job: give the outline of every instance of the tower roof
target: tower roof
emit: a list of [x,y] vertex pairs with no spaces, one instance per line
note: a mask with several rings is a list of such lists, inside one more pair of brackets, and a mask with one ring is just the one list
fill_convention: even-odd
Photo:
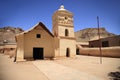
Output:
[[64,8],[64,5],[61,5],[59,9],[57,11],[56,10],[54,14],[66,14],[71,16],[72,15],[73,15],[71,12]]
[[62,5],[61,4],[60,9],[57,10],[66,10],[64,7],[64,5]]
[[64,8],[64,5],[61,5],[59,9],[56,11],[54,13],[52,17],[58,15],[65,16],[66,15],[71,17],[72,15],[73,17],[73,13]]

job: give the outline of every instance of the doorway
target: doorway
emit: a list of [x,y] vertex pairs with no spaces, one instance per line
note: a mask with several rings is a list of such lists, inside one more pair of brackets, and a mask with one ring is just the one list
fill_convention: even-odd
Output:
[[68,47],[66,50],[66,57],[70,57],[70,49]]
[[33,48],[33,56],[34,60],[39,59],[44,59],[43,52],[43,48]]
[[76,50],[76,55],[79,55],[80,54],[79,49],[78,47]]
[[102,47],[109,47],[109,42],[107,41],[103,41],[102,43]]

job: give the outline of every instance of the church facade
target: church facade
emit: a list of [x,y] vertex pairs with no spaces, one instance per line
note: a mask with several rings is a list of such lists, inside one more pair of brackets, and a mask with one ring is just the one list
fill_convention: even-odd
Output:
[[76,54],[76,42],[74,34],[73,16],[73,14],[67,10],[66,9],[65,10],[63,5],[61,5],[59,9],[53,14],[52,19],[53,28],[52,29],[52,33],[48,30],[46,26],[41,22],[40,22],[33,27],[29,30],[24,32],[17,35],[16,36],[17,48],[16,55],[16,59],[17,61],[21,61],[27,59],[40,59],[49,58],[66,57],[74,57]]

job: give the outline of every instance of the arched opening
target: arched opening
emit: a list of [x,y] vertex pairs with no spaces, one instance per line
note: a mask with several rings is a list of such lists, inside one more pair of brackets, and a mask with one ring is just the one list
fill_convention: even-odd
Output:
[[69,33],[68,29],[65,29],[65,36],[68,36],[69,34]]
[[66,50],[66,57],[70,57],[70,49],[68,47]]

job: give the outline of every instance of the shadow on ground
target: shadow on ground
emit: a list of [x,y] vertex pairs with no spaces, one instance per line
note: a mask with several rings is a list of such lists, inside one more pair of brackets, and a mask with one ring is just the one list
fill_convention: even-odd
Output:
[[119,71],[113,72],[108,73],[108,75],[110,78],[110,80],[120,80],[120,66],[118,67]]

